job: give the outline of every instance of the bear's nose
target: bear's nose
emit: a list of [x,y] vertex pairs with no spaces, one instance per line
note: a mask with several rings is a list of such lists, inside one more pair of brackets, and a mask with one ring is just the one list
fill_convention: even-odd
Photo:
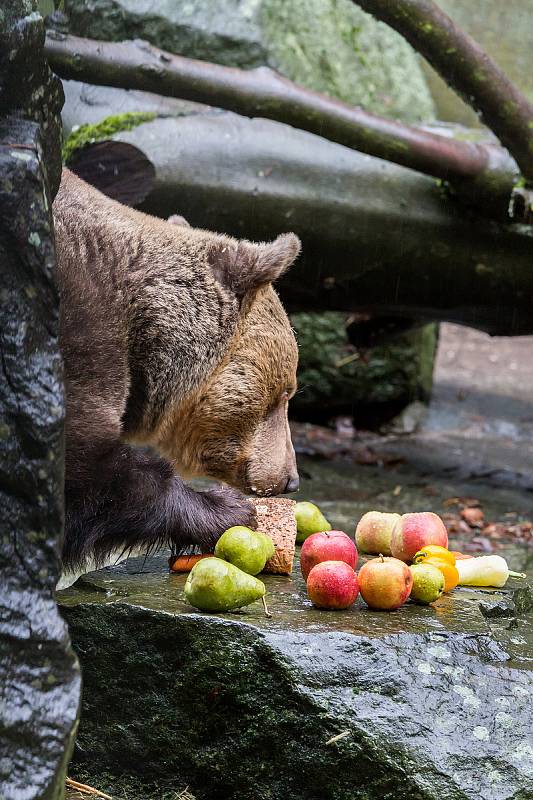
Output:
[[290,477],[287,482],[284,493],[291,493],[299,491],[299,477],[298,475],[295,477]]

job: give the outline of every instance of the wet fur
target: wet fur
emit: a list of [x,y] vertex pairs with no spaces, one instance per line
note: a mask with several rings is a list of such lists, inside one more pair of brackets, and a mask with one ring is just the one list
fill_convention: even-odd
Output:
[[[208,474],[246,489],[255,469],[268,484],[263,456],[258,452],[257,430],[268,420],[285,383],[294,383],[296,359],[294,338],[278,299],[269,285],[295,258],[300,243],[290,234],[269,245],[257,245],[155,219],[113,202],[66,170],[54,206],[58,278],[61,301],[60,343],[64,360],[67,401],[66,438],[66,512],[63,560],[69,571],[91,560],[102,565],[111,553],[141,548],[144,552],[169,543],[176,551],[195,544],[208,551],[223,530],[233,524],[253,524],[253,508],[239,492],[227,487],[196,493],[175,473]],[[250,366],[262,373],[249,380]],[[234,421],[237,412],[242,418],[237,431]]]

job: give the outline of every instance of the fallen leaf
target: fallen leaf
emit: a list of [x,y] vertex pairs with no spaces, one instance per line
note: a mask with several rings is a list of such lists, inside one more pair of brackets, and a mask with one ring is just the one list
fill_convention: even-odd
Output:
[[461,500],[457,497],[452,497],[454,498],[449,498],[443,501],[442,505],[444,506],[442,507],[448,507],[454,505],[458,505],[460,501]]
[[468,508],[473,507],[477,507],[480,505],[480,501],[478,499],[470,497],[461,497],[459,498],[458,499],[460,504],[463,506]]
[[469,507],[461,510],[460,513],[462,519],[466,521],[470,527],[474,527],[478,528],[483,526],[484,522],[484,513],[481,508],[473,507]]

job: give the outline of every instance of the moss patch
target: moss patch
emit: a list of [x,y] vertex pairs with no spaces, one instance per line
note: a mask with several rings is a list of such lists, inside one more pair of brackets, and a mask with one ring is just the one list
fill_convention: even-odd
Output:
[[348,315],[337,311],[320,314],[300,313],[291,315],[299,346],[299,364],[298,377],[300,390],[291,402],[291,410],[299,416],[314,418],[318,412],[326,417],[339,413],[353,413],[357,422],[368,423],[366,416],[370,405],[379,422],[407,403],[416,400],[426,400],[431,392],[433,364],[437,341],[437,326],[431,325],[410,331],[364,353],[358,351],[349,341],[346,330]]
[[153,112],[131,112],[107,117],[95,125],[84,124],[73,130],[63,144],[62,154],[63,162],[68,164],[74,153],[90,144],[108,139],[117,133],[131,130],[139,125],[154,120],[157,115]]
[[434,119],[435,109],[417,57],[405,40],[389,27],[377,21],[348,0],[289,0],[263,0],[260,7],[260,19],[270,65],[297,83],[316,91],[323,92],[353,105],[360,105],[369,111],[412,122]]

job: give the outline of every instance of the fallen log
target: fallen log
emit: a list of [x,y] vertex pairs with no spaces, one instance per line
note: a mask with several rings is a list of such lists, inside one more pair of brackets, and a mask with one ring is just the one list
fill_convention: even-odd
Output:
[[[231,113],[208,109],[188,117],[159,118],[113,137],[138,148],[155,168],[154,184],[140,208],[163,217],[179,212],[192,224],[258,240],[267,239],[282,231],[293,230],[303,239],[303,255],[279,286],[289,310],[332,310],[355,311],[412,319],[454,321],[498,335],[533,334],[531,299],[533,295],[533,239],[523,226],[499,225],[457,207],[435,180],[415,172],[326,141],[317,136],[266,120],[244,118]],[[89,147],[84,156],[90,160]]]

